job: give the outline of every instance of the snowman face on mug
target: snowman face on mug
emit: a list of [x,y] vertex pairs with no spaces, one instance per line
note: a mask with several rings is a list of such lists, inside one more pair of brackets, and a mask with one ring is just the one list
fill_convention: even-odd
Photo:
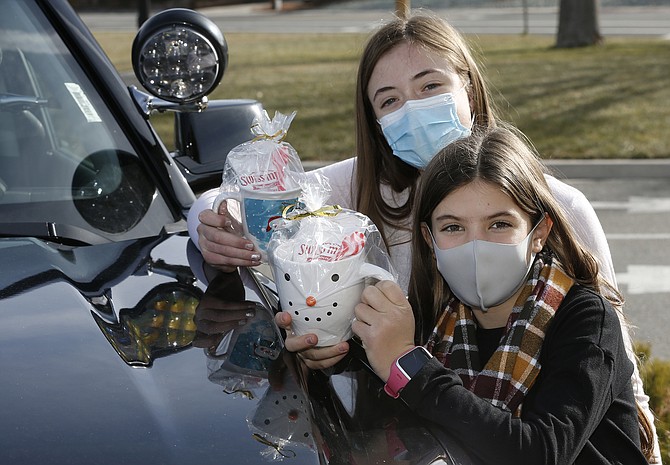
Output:
[[351,337],[351,322],[354,316],[354,306],[360,302],[360,297],[365,285],[365,277],[360,272],[364,265],[361,255],[330,262],[324,261],[298,262],[286,260],[275,260],[274,271],[282,310],[290,313],[293,320],[293,329],[296,334],[312,333],[317,335],[320,346],[331,345]]
[[361,295],[368,279],[394,279],[390,272],[368,261],[365,232],[359,228],[360,219],[356,217],[348,219],[350,224],[346,224],[346,215],[336,229],[330,224],[323,224],[323,217],[300,219],[300,237],[276,242],[270,253],[270,262],[282,310],[292,314],[292,330],[296,335],[315,334],[318,339],[317,346],[329,346],[348,339],[353,335],[351,329],[355,307],[360,301]]
[[[310,318],[314,318],[316,323],[321,323],[323,320],[322,313],[327,318],[332,317],[333,311],[337,311],[340,299],[345,294],[335,292],[328,283],[329,282],[336,286],[341,280],[340,273],[333,272],[324,278],[324,284],[320,292],[308,292],[308,290],[297,287],[296,302],[291,299],[286,300],[288,307],[284,310],[292,313],[297,318],[303,318],[306,323],[310,322]],[[313,307],[324,308],[325,313],[322,312],[318,315],[314,315],[308,310]],[[291,280],[291,273],[284,273],[283,279],[289,284]]]

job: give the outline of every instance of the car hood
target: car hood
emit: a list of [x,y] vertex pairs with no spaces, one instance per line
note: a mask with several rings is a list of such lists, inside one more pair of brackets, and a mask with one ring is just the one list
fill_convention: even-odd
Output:
[[212,295],[194,247],[185,236],[171,236],[64,250],[33,239],[0,240],[2,275],[0,282],[0,407],[4,420],[0,427],[4,460],[10,463],[51,463],[90,464],[149,463],[172,464],[195,463],[260,463],[270,458],[292,457],[292,463],[319,463],[308,405],[291,362],[282,351],[281,341],[268,307],[258,303],[252,320],[221,333],[216,344],[205,349],[197,347],[198,334],[194,323],[206,297],[220,300],[219,309],[243,301],[264,301],[251,272],[219,277]]

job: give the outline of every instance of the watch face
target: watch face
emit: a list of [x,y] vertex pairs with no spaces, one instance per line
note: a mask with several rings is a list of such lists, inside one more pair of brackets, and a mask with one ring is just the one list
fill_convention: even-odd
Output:
[[416,375],[430,358],[429,353],[421,347],[417,347],[408,353],[398,359],[398,364],[403,371],[411,378]]

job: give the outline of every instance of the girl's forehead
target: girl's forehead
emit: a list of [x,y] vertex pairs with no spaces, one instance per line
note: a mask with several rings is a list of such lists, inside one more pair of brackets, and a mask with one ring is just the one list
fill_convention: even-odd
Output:
[[370,81],[371,85],[375,81],[396,79],[401,80],[407,79],[426,69],[439,69],[450,74],[456,74],[453,65],[444,55],[416,44],[411,44],[407,42],[402,42],[394,47],[383,55],[374,66]]
[[386,62],[401,62],[411,66],[424,66],[426,65],[438,67],[444,67],[452,70],[453,66],[450,60],[442,53],[432,50],[425,46],[418,44],[406,42],[401,42],[380,57],[377,66],[381,63]]
[[482,217],[505,211],[523,214],[522,210],[509,195],[504,192],[497,186],[487,182],[479,180],[475,180],[456,189],[451,192],[438,204],[433,213],[433,218],[444,216],[452,216],[462,218],[471,218]]

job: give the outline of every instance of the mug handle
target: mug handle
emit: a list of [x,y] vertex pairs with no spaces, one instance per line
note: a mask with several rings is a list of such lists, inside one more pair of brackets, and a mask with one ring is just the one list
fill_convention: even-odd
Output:
[[371,278],[376,279],[380,281],[384,280],[388,280],[395,281],[394,277],[389,271],[382,268],[376,265],[369,263],[364,263],[359,269],[358,274],[360,278]]
[[212,210],[218,214],[219,208],[221,204],[224,200],[232,199],[237,201],[237,202],[241,203],[241,196],[239,192],[220,192],[214,200],[212,206]]

